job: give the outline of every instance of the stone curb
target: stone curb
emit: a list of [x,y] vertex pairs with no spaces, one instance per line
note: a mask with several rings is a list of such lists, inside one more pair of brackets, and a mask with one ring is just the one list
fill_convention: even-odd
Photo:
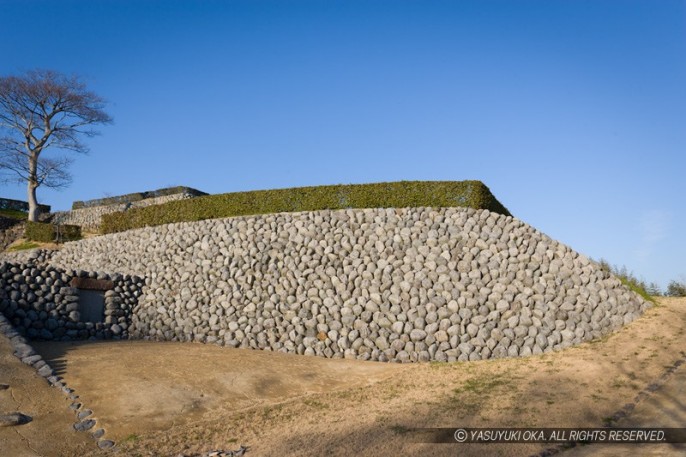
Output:
[[[0,314],[0,332],[10,339],[13,349],[13,355],[26,364],[33,367],[38,375],[46,379],[49,385],[60,390],[66,398],[72,402],[68,407],[75,412],[77,419],[73,426],[74,430],[85,432],[93,429],[97,423],[97,419],[92,417],[93,411],[85,408],[82,403],[78,402],[79,397],[72,388],[68,387],[65,381],[55,373],[48,363],[43,360],[41,356],[37,354],[29,342],[14,329],[4,315]],[[105,430],[100,428],[91,433],[91,435],[100,449],[110,449],[116,445],[113,441],[101,438],[105,435]]]

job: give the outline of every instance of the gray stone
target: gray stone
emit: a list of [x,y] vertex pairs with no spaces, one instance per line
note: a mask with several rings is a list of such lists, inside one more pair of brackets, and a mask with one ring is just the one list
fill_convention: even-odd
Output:
[[22,425],[28,423],[32,421],[32,417],[18,412],[6,414],[4,415],[0,415],[0,427]]
[[80,431],[81,432],[89,430],[95,426],[96,422],[95,420],[91,419],[87,419],[82,421],[78,422],[73,426],[76,431]]
[[49,365],[46,364],[39,369],[37,371],[39,375],[46,378],[54,375],[54,373],[52,369]]
[[418,329],[413,329],[410,333],[410,339],[413,341],[420,341],[424,340],[427,336],[427,334],[425,331]]
[[97,443],[99,448],[102,449],[109,449],[113,447],[115,443],[113,441],[109,440],[99,440]]

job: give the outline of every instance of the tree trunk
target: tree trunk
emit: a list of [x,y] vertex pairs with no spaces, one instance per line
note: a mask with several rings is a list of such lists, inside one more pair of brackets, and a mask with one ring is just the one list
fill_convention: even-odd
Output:
[[28,216],[28,220],[34,222],[38,221],[38,216],[40,212],[36,195],[36,190],[38,186],[37,175],[37,165],[38,155],[34,151],[29,158],[29,168],[28,191],[28,201],[29,207]]
[[29,221],[38,221],[38,217],[40,212],[36,196],[36,192],[37,186],[29,182],[28,187],[28,201],[29,205],[28,218]]

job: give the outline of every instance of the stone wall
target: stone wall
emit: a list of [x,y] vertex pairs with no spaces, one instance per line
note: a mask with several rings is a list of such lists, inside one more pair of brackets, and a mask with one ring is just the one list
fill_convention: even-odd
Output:
[[181,186],[174,186],[151,191],[137,192],[116,196],[84,201],[75,201],[72,205],[72,209],[80,209],[88,207],[105,206],[109,206],[117,204],[123,204],[132,203],[148,199],[157,198],[165,196],[184,194],[191,197],[195,197],[209,195],[206,193],[189,187]]
[[87,231],[98,232],[103,215],[115,212],[125,211],[131,208],[142,207],[162,204],[172,201],[193,198],[193,195],[186,193],[180,193],[159,197],[146,199],[129,203],[124,203],[105,206],[97,206],[58,212],[53,213],[52,222],[56,224],[63,224],[76,225],[80,226]]
[[9,245],[23,236],[24,234],[26,224],[25,221],[9,218],[7,218],[0,216],[0,251],[4,251]]
[[528,355],[557,350],[602,336],[636,319],[649,305],[590,260],[514,218],[480,210],[461,208],[413,208],[324,211],[230,218],[146,228],[69,243],[44,261],[64,269],[78,268],[138,275],[147,278],[142,296],[131,315],[130,336],[162,340],[211,342],[223,345],[323,356],[392,361],[469,360]]
[[[0,263],[0,311],[20,334],[31,339],[56,340],[127,338],[133,309],[142,293],[144,281],[136,276],[78,271],[67,271],[49,265],[45,266],[32,262],[26,263]],[[104,315],[102,321],[94,322],[84,322],[79,313],[79,300],[80,288],[71,285],[79,285],[79,278],[81,283],[98,283],[94,279],[109,282],[108,290],[104,292]]]
[[[29,206],[28,202],[4,198],[0,198],[0,209],[7,209],[25,212],[28,212]],[[50,205],[46,205],[38,204],[41,213],[49,213],[51,209]]]

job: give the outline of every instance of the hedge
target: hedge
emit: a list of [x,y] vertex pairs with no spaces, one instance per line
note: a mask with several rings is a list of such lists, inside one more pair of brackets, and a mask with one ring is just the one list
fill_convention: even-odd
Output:
[[119,232],[142,227],[172,223],[238,216],[286,212],[313,211],[328,209],[427,207],[471,207],[477,209],[485,209],[509,216],[509,211],[493,196],[488,187],[479,181],[402,181],[398,182],[352,185],[336,185],[242,192],[213,195],[178,201],[103,215],[101,229],[103,234]]
[[28,240],[48,243],[57,241],[58,243],[61,242],[77,240],[81,239],[81,227],[76,225],[57,225],[46,223],[27,221],[25,232],[25,235]]
[[108,206],[118,204],[124,204],[139,201],[146,199],[185,193],[195,196],[203,196],[209,194],[192,188],[181,186],[171,187],[149,191],[132,193],[119,196],[83,201],[75,201],[72,205],[72,210],[100,206]]

